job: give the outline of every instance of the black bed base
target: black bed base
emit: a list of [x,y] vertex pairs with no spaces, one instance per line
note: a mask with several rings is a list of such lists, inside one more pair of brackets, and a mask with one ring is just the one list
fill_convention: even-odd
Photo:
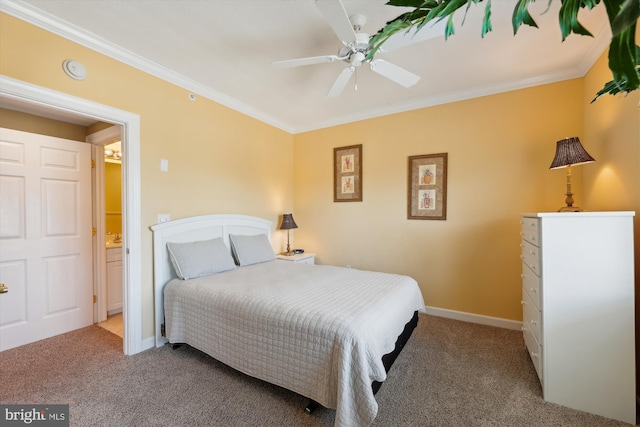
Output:
[[[388,373],[391,367],[402,350],[412,334],[413,330],[417,327],[419,317],[418,315],[418,311],[415,311],[412,318],[405,326],[403,331],[399,336],[395,344],[395,347],[393,351],[383,356],[382,361],[386,372]],[[304,410],[309,414],[320,405],[311,399]],[[376,381],[372,381],[372,388],[374,395],[376,394],[382,385],[382,382]]]

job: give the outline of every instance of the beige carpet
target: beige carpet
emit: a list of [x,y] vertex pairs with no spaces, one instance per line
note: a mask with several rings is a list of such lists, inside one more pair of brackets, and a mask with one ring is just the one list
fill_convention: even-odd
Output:
[[[333,426],[335,412],[321,407],[311,415],[304,413],[305,398],[283,389],[243,375],[189,347],[152,349],[134,356],[122,355],[122,339],[97,325],[0,353],[0,403],[70,403],[70,418],[72,426]],[[520,332],[421,315],[419,325],[393,367],[377,396],[379,411],[373,426],[622,426],[626,424],[544,402],[534,369],[526,353]]]

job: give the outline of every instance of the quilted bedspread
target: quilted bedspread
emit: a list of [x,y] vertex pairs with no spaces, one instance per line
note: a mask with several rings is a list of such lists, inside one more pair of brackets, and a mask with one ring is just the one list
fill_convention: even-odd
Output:
[[241,267],[231,271],[184,281],[175,279],[167,284],[164,291],[164,305],[167,337],[171,343],[185,343],[246,374],[286,388],[316,401],[327,408],[336,409],[335,426],[369,426],[375,418],[378,408],[371,387],[372,381],[385,381],[386,373],[380,358],[393,350],[398,336],[415,311],[424,309],[422,296],[415,280],[406,276],[330,266],[304,264],[276,260],[269,262]]

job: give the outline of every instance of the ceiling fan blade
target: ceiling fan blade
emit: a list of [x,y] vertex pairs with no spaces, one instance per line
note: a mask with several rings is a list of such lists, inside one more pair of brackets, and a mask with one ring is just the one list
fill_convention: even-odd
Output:
[[371,70],[403,86],[407,88],[412,86],[420,80],[420,76],[412,73],[400,67],[381,59],[373,60],[370,65]]
[[406,31],[400,31],[394,34],[381,45],[380,52],[386,52],[413,44],[442,36],[444,36],[446,21],[442,20],[443,21],[437,21],[432,25],[424,27],[417,31],[415,26]]
[[341,94],[355,71],[355,67],[347,67],[339,74],[333,85],[327,94],[327,97],[336,97]]
[[356,41],[356,34],[351,23],[348,15],[341,1],[342,0],[315,0],[315,4],[340,40],[346,43],[351,43]]
[[310,65],[329,62],[333,62],[337,60],[346,59],[335,55],[324,55],[326,56],[321,56],[301,58],[297,59],[287,60],[272,62],[272,68],[286,68],[302,66]]

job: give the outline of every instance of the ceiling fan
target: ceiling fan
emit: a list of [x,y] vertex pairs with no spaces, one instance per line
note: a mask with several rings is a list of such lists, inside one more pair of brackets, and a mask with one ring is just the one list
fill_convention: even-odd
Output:
[[[364,63],[368,63],[371,70],[407,88],[412,86],[420,80],[421,77],[398,66],[381,59],[366,58],[371,49],[369,41],[371,37],[360,30],[366,22],[366,17],[360,13],[349,17],[343,5],[341,0],[315,0],[315,4],[342,43],[337,55],[327,55],[272,62],[272,68],[285,68],[310,65],[341,60],[349,65],[340,73],[327,94],[328,97],[336,97],[341,94],[358,68]],[[415,30],[412,34],[408,33],[400,35],[400,40],[386,42],[385,51],[423,40],[435,36],[427,31],[419,37],[415,37]]]

